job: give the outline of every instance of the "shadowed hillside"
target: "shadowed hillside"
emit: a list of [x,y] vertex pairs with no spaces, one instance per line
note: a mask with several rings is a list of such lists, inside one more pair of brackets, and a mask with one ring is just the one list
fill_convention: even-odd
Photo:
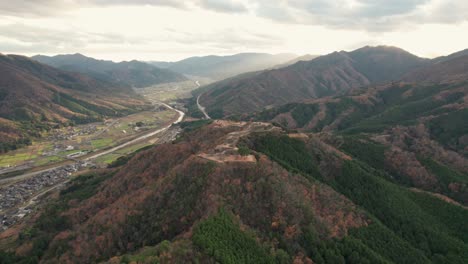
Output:
[[382,169],[363,159],[355,158],[318,136],[302,134],[288,134],[266,123],[216,121],[200,128],[189,128],[195,124],[182,124],[188,130],[175,143],[161,145],[139,153],[120,167],[78,177],[55,199],[48,204],[32,223],[0,235],[0,242],[7,241],[14,251],[0,254],[2,263],[24,262],[38,260],[45,263],[126,263],[134,261],[138,263],[176,263],[196,261],[204,263],[348,263],[464,263],[468,258],[466,228],[463,222],[468,214],[462,207],[451,204],[423,192],[414,192],[395,183]]
[[423,59],[397,48],[383,46],[379,47],[366,47],[350,52],[337,52],[308,61],[301,61],[291,66],[279,69],[260,72],[242,78],[235,78],[213,84],[202,88],[206,91],[199,100],[207,109],[209,115],[216,118],[236,114],[258,111],[266,107],[270,107],[311,98],[318,98],[342,93],[354,88],[366,86],[375,83],[380,83],[393,80],[398,80],[406,73],[411,70],[428,64],[428,60]]
[[52,57],[38,55],[31,58],[45,64],[64,70],[86,74],[103,81],[116,83],[133,87],[141,88],[157,84],[188,80],[182,75],[166,69],[161,69],[143,62],[134,61],[115,63],[111,61],[98,60],[78,54],[74,54],[72,55],[59,55]]
[[[427,66],[409,73],[404,76],[403,80],[411,82],[423,83],[450,83],[464,81],[468,80],[468,55],[462,55],[465,54],[462,52],[447,56],[444,60],[435,59],[433,63]],[[464,53],[468,53],[467,51]]]
[[243,118],[273,122],[287,129],[333,135],[330,140],[337,146],[345,146],[352,153],[388,172],[400,184],[446,195],[459,202],[468,205],[468,143],[467,139],[468,129],[465,120],[468,120],[468,87],[463,69],[464,56],[445,62],[438,63],[409,75],[418,77],[422,84],[408,83],[396,83],[353,90],[345,96],[338,96],[287,104]]
[[234,76],[243,73],[266,69],[286,62],[296,57],[296,55],[290,54],[282,54],[274,55],[263,53],[242,53],[229,56],[214,56],[192,57],[176,62],[151,62],[151,64],[162,68],[166,68],[179,73],[188,75],[206,77],[215,80],[220,80]]
[[49,129],[54,126],[66,124],[71,122],[78,123],[97,121],[106,116],[116,116],[130,113],[149,107],[128,87],[96,80],[87,76],[74,73],[64,72],[21,56],[10,55],[8,56],[0,55],[0,70],[1,74],[0,83],[0,127],[3,138],[0,151],[10,150],[30,142],[30,137],[39,136],[41,131]]

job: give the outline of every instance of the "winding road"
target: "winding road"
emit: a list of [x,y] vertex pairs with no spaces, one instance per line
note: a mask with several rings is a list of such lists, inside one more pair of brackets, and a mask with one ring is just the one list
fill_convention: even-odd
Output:
[[[177,120],[166,126],[162,128],[155,131],[150,132],[139,137],[121,144],[112,148],[96,154],[91,156],[84,159],[84,161],[90,161],[102,156],[116,151],[138,142],[149,138],[156,135],[169,129],[172,125],[180,123],[184,119],[185,113],[170,106],[170,105],[163,103],[159,103],[172,110],[178,112],[179,116]],[[32,177],[42,173],[54,170],[59,168],[64,165],[61,165],[34,172],[31,172],[11,177],[0,179],[0,185],[8,184]]]
[[[199,102],[199,100],[201,96],[204,93],[200,93],[202,94],[198,95],[197,100],[197,105],[199,109],[203,114],[205,117],[205,119],[211,119],[207,112],[206,113],[205,107],[202,106]],[[199,88],[200,86],[200,85],[198,81],[194,82],[196,83]]]
[[145,139],[149,138],[155,135],[165,131],[169,129],[172,125],[180,123],[183,119],[185,115],[185,113],[170,106],[170,105],[163,103],[159,103],[170,109],[176,111],[179,115],[178,119],[174,122],[168,125],[167,126],[152,132],[146,134],[127,142],[112,148],[89,157],[85,159],[85,161],[89,161],[116,151],[123,148],[138,142]]

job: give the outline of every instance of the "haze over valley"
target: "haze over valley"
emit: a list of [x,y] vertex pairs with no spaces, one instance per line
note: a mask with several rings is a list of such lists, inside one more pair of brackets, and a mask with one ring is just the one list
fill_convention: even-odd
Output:
[[0,263],[247,263],[341,264],[380,263],[468,263],[468,37],[468,5],[463,1],[302,1],[222,0],[144,1],[0,1]]

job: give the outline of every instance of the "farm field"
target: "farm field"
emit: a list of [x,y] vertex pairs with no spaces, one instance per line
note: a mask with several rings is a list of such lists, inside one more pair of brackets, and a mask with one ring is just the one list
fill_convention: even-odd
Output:
[[[195,89],[199,87],[195,81],[187,81],[183,82],[169,83],[164,84],[156,85],[144,88],[135,89],[136,92],[142,95],[146,99],[150,101],[164,102],[166,103],[174,101],[178,99],[190,98],[192,96],[190,92]],[[202,85],[206,82],[200,81],[199,83]]]
[[[102,122],[63,128],[53,130],[43,136],[40,140],[36,141],[31,145],[23,148],[0,155],[0,172],[4,172],[17,167],[29,168],[46,165],[63,161],[67,159],[79,157],[89,153],[112,147],[120,143],[124,142],[148,131],[162,127],[178,116],[177,113],[163,107],[156,106],[154,111],[147,111],[127,116],[121,118],[111,119]],[[125,153],[127,147],[119,151]],[[128,149],[133,148],[131,145]],[[118,153],[114,154],[119,157]]]

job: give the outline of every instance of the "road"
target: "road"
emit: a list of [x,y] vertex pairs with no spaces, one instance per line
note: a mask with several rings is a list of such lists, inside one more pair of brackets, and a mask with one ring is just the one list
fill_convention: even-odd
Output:
[[174,122],[158,130],[148,133],[137,138],[122,144],[110,149],[89,157],[85,159],[85,161],[89,161],[116,151],[123,148],[136,143],[143,140],[165,131],[169,129],[173,124],[177,124],[181,122],[183,119],[185,115],[185,113],[170,106],[164,103],[159,103],[170,109],[176,111],[179,115],[178,119]]
[[[205,109],[206,108],[202,106],[199,102],[199,100],[202,94],[200,94],[199,96],[198,94],[197,101],[197,105],[200,111],[202,112],[205,117],[205,119],[211,119],[209,115],[207,113]],[[199,88],[200,86],[199,81],[195,81],[195,83],[196,83]]]
[[[27,208],[35,204],[40,197],[62,186],[71,179],[67,179],[56,183],[52,185],[39,190],[30,197],[26,196],[21,196],[20,204],[1,204],[0,219],[7,219],[9,224],[0,223],[0,231],[8,228],[10,224],[14,224],[30,212]],[[178,118],[170,124],[160,129],[145,134],[134,139],[107,150],[88,157],[82,157],[81,159],[77,159],[75,164],[85,161],[89,161],[118,150],[138,142],[149,138],[157,134],[168,130],[172,125],[180,123],[183,120],[185,113],[170,106],[170,105],[164,103],[154,102],[160,104],[178,113]],[[48,173],[54,170],[59,170],[67,165],[60,165],[34,172],[31,172],[16,176],[0,180],[0,184],[3,190],[11,189],[9,190],[17,191],[15,184],[24,182],[22,180],[28,180],[44,173]],[[9,187],[13,186],[13,190]],[[18,199],[17,195],[15,199]]]
[[36,175],[49,171],[51,171],[59,168],[63,166],[64,165],[59,165],[61,166],[57,166],[50,168],[38,171],[27,173],[20,175],[7,178],[3,179],[0,180],[0,185],[5,185],[9,183],[24,179],[35,176]]
[[[167,130],[174,124],[178,124],[184,119],[185,113],[170,106],[164,103],[159,103],[170,109],[177,112],[179,115],[178,119],[172,123],[162,128],[152,132],[143,135],[130,141],[126,142],[122,144],[105,151],[96,154],[89,157],[85,158],[85,161],[89,161],[116,151],[133,144],[151,137]],[[34,172],[27,173],[20,175],[3,179],[0,179],[0,185],[6,185],[14,182],[32,177],[45,172],[54,170],[59,168],[64,165],[61,165]]]

